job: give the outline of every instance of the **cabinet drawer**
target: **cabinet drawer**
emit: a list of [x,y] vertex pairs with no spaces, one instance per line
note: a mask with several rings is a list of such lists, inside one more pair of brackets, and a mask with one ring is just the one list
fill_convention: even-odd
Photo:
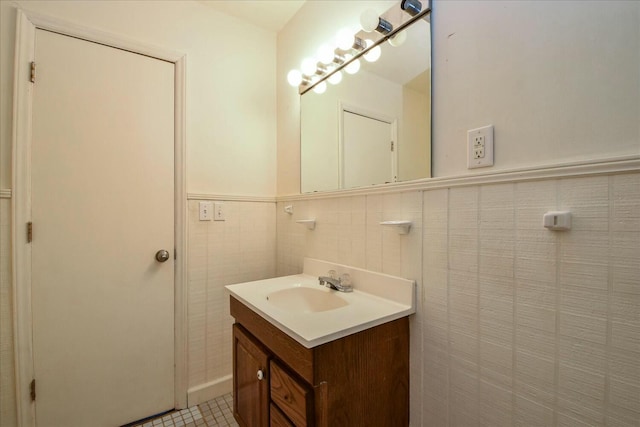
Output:
[[279,409],[279,408],[272,403],[270,405],[270,427],[295,427]]
[[289,375],[287,371],[281,367],[278,363],[272,360],[270,363],[270,371],[271,375],[270,384],[270,391],[271,399],[293,423],[297,427],[309,426],[313,424],[311,411],[312,405],[312,393],[307,387],[296,379]]

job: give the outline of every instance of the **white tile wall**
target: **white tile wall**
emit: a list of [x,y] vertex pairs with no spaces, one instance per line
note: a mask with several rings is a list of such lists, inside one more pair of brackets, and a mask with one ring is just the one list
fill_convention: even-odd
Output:
[[[414,279],[418,282],[418,311],[411,321],[411,425],[420,426],[574,426],[592,425],[640,426],[640,173],[474,186],[426,191],[277,203],[278,274],[300,273],[304,255],[337,261]],[[568,232],[550,232],[541,226],[544,211],[566,209],[573,213],[573,229]],[[409,235],[403,237],[379,226],[379,220],[410,219],[415,223]],[[308,231],[293,220],[314,216],[318,222],[316,231]],[[284,204],[294,204],[295,213],[291,217],[283,212]]]
[[13,342],[13,330],[11,280],[10,233],[10,213],[11,199],[0,198],[0,368],[0,427],[16,426],[14,365]]
[[229,298],[224,288],[227,284],[263,279],[276,276],[276,230],[275,203],[224,201],[226,221],[199,221],[198,200],[190,200],[188,206],[189,213],[188,222],[188,297],[188,365],[189,387],[199,386],[222,378],[232,373],[232,349],[231,326],[233,319],[229,314]]
[[[300,272],[305,255],[416,279],[418,286],[418,310],[411,320],[411,425],[438,426],[472,425],[573,426],[590,425],[639,426],[640,415],[640,173],[502,184],[388,194],[274,203],[226,202],[227,222],[199,222],[197,200],[189,201],[189,262],[188,269],[189,387],[197,386],[223,377],[231,373],[231,343],[226,284]],[[0,426],[15,425],[13,385],[9,239],[9,198],[0,200],[0,360],[2,364],[0,410]],[[574,229],[566,233],[552,232],[540,227],[543,212],[566,208],[573,212]],[[405,237],[379,225],[380,220],[409,219],[415,224]],[[294,220],[316,218],[316,230],[308,230]],[[283,213],[286,204],[294,205],[294,215]]]

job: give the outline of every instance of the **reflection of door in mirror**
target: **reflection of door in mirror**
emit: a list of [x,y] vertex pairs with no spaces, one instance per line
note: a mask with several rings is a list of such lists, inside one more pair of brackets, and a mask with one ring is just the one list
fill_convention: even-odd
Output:
[[[431,175],[431,32],[429,19],[418,19],[405,29],[406,39],[403,44],[393,46],[386,42],[381,45],[381,57],[375,62],[361,61],[361,70],[355,76],[345,73],[342,82],[336,85],[329,84],[325,92],[320,94],[312,90],[304,93],[300,99],[301,153],[301,192],[330,191],[427,178]],[[345,135],[341,126],[344,104],[384,114],[396,121],[395,136],[395,160],[393,173],[373,179],[368,176],[356,176],[357,171],[366,169],[381,172],[381,166],[363,167],[362,159],[372,162],[374,157],[369,150],[357,157],[358,163],[351,166],[339,140]],[[406,18],[407,14],[401,10],[399,2],[386,13],[391,21],[398,22],[397,15]],[[359,32],[361,38],[374,37],[369,33]],[[386,171],[390,168],[384,160]]]
[[396,140],[395,132],[396,126],[395,120],[369,113],[361,113],[342,109],[342,128],[340,145],[341,149],[340,169],[341,175],[341,188],[352,188],[384,183],[396,182],[396,166],[397,162],[394,144]]

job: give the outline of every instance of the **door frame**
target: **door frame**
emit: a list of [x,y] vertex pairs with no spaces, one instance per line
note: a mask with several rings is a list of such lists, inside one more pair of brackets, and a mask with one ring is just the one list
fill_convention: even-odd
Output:
[[31,219],[31,180],[32,108],[33,92],[30,77],[30,63],[34,61],[36,29],[42,29],[174,63],[174,106],[175,240],[174,315],[174,343],[175,383],[174,390],[175,408],[187,407],[187,290],[186,286],[187,246],[186,220],[187,216],[186,171],[185,156],[186,54],[146,45],[121,36],[68,22],[23,9],[17,9],[13,105],[12,164],[12,218],[11,223],[12,277],[16,403],[18,426],[35,426],[35,407],[30,398],[30,384],[34,374],[32,334],[31,275],[31,248],[26,235],[26,225]]

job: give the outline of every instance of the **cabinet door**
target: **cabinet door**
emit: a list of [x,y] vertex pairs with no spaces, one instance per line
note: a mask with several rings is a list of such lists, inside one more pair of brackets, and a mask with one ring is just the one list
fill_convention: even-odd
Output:
[[269,357],[267,351],[243,328],[237,324],[233,324],[233,350],[234,372],[233,380],[234,396],[233,403],[235,420],[243,427],[269,427],[269,398],[268,365]]

